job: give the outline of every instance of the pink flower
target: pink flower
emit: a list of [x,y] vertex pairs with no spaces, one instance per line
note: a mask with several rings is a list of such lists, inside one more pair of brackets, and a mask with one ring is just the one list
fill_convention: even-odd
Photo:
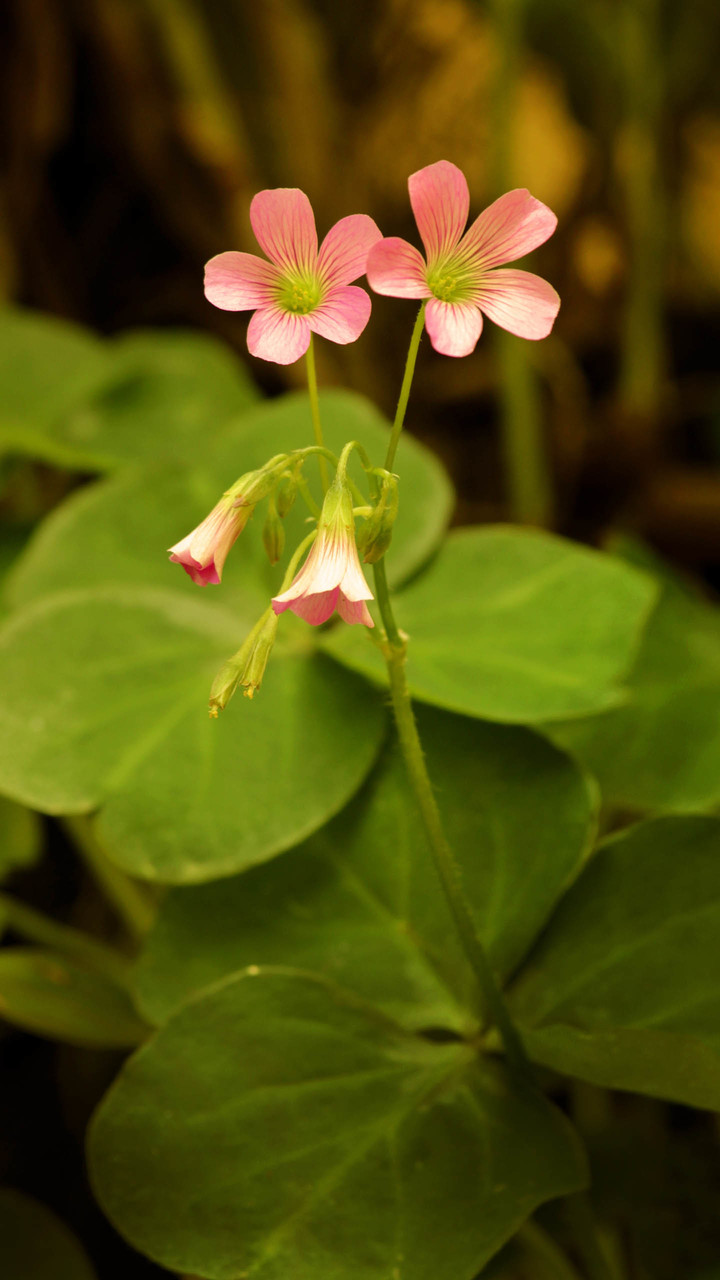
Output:
[[369,252],[366,271],[369,284],[378,294],[428,300],[424,322],[434,349],[442,354],[459,357],[472,353],[483,329],[483,314],[518,337],[540,340],[549,334],[560,306],[558,294],[544,279],[523,270],[503,269],[502,264],[516,260],[545,242],[555,229],[558,220],[552,211],[521,188],[503,195],[480,214],[463,235],[469,212],[469,190],[464,174],[455,165],[442,160],[411,175],[409,185],[410,200],[427,256],[426,260],[414,246],[397,237],[382,239]]
[[171,562],[180,563],[195,583],[200,586],[219,583],[227,554],[252,514],[253,505],[244,504],[237,496],[225,494],[205,519],[188,535],[169,549]]
[[358,339],[370,318],[371,302],[366,291],[350,283],[364,274],[369,249],[382,235],[372,218],[362,214],[346,216],[332,227],[319,249],[314,216],[308,197],[296,188],[263,190],[251,200],[250,219],[257,240],[270,262],[249,253],[230,251],[215,256],[206,264],[205,293],[209,301],[221,309],[234,311],[255,310],[248,329],[248,348],[252,355],[282,364],[292,364],[307,351],[312,331],[336,343],[346,344]]
[[336,609],[344,621],[350,624],[361,623],[371,628],[375,625],[364,601],[374,599],[364,577],[356,547],[351,495],[345,484],[335,481],[326,495],[316,537],[305,562],[287,590],[272,600],[272,608],[277,615],[289,609],[312,625],[318,625],[328,620]]

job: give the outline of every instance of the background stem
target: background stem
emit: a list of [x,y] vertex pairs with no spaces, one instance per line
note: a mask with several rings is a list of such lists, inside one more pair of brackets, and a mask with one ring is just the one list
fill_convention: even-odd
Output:
[[[537,375],[529,359],[525,341],[499,328],[494,334],[499,370],[499,394],[503,457],[510,512],[513,519],[521,524],[546,525],[552,522],[552,492]],[[498,45],[498,59],[494,89],[492,183],[497,195],[513,186],[512,161],[518,85],[524,48],[523,37],[525,0],[494,0],[491,5]]]
[[156,913],[155,904],[146,892],[110,860],[95,833],[90,819],[84,815],[64,816],[60,821],[105,895],[115,909],[131,936],[138,941],[142,941],[154,923]]
[[129,970],[129,960],[112,948],[71,927],[59,924],[8,895],[0,894],[0,913],[6,926],[27,940],[60,952],[76,959],[93,970],[104,975],[121,984],[126,984]]

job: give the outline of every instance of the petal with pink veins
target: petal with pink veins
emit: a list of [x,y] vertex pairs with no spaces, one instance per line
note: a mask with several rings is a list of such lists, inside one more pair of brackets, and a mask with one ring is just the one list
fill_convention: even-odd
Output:
[[450,251],[458,244],[467,222],[470,202],[468,185],[464,175],[458,167],[447,161],[441,160],[411,175],[408,181],[410,200],[417,224],[430,264]]
[[200,586],[211,585],[219,585],[221,578],[213,561],[209,565],[202,566],[189,555],[172,554],[169,561],[181,564],[195,584]]
[[361,624],[373,629],[375,624],[364,600],[356,601],[348,600],[340,589],[337,604],[337,610],[342,620],[351,625]]
[[382,234],[372,218],[366,214],[348,215],[336,223],[327,234],[320,248],[317,263],[317,270],[324,282],[331,286],[348,285],[365,273],[368,254],[373,245],[382,238]]
[[426,264],[420,252],[408,242],[398,237],[390,237],[382,240],[372,247],[368,256],[366,270],[367,279],[373,290],[380,295],[418,299],[431,297],[431,293],[426,280]]
[[487,268],[513,261],[534,250],[551,236],[557,226],[557,217],[549,208],[536,199],[525,189],[516,189],[500,197],[479,215],[468,230],[459,247],[459,255],[464,259],[480,259],[482,267]]
[[[338,586],[325,592],[318,592],[299,597],[278,609],[276,600],[272,601],[274,611],[277,613],[288,607],[299,617],[311,625],[320,625],[328,620],[335,610],[340,592]],[[282,600],[282,596],[277,599]]]
[[251,318],[248,328],[247,341],[250,354],[259,358],[285,365],[293,363],[306,353],[310,340],[310,327],[306,316],[286,312],[275,306],[256,311]]
[[358,286],[346,285],[331,290],[321,304],[306,316],[311,331],[338,344],[345,344],[355,341],[363,331],[367,324],[371,313],[371,300],[366,291]]
[[259,244],[270,260],[282,270],[307,271],[314,269],[317,257],[317,236],[314,215],[309,199],[302,190],[291,188],[261,190],[253,199],[250,208],[251,225]]
[[483,328],[483,318],[475,303],[446,303],[433,298],[428,304],[425,313],[425,326],[434,349],[441,354],[456,357],[461,357],[469,354],[474,350]]
[[221,309],[231,311],[241,311],[266,306],[272,301],[272,288],[278,277],[277,268],[257,256],[242,252],[228,251],[217,255],[208,261],[205,268],[205,295],[212,304]]
[[549,283],[537,275],[518,269],[497,269],[490,272],[474,296],[478,305],[489,319],[501,327],[522,338],[536,340],[546,337],[550,332],[560,307],[560,297]]

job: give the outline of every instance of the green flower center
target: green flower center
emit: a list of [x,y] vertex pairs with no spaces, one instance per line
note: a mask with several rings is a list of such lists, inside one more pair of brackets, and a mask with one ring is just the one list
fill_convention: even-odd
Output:
[[298,274],[288,275],[280,282],[277,293],[277,302],[283,310],[296,314],[304,315],[314,310],[322,300],[323,291],[320,283],[317,278],[308,273],[302,275]]
[[441,301],[453,303],[465,301],[469,298],[473,281],[466,268],[460,261],[446,260],[429,265],[426,278],[428,286],[435,298]]

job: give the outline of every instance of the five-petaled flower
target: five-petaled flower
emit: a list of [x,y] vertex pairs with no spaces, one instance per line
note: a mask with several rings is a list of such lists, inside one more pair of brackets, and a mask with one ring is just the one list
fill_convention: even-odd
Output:
[[408,242],[396,237],[382,239],[369,250],[366,272],[371,287],[379,294],[397,297],[427,299],[424,323],[433,346],[440,354],[459,357],[472,353],[483,329],[483,314],[517,336],[534,340],[548,336],[561,303],[556,291],[544,279],[523,270],[502,268],[502,264],[515,261],[546,241],[556,228],[556,214],[522,188],[503,195],[480,214],[465,233],[469,209],[469,190],[463,171],[444,159],[414,173],[408,180],[410,200],[427,258]]
[[188,535],[169,549],[171,561],[181,564],[194,582],[200,586],[220,583],[227,554],[252,514],[254,507],[231,493],[224,495],[205,519]]
[[279,188],[259,192],[250,203],[250,219],[255,236],[269,261],[248,253],[231,251],[214,256],[205,267],[205,294],[209,301],[221,309],[234,311],[255,310],[248,329],[247,341],[250,354],[280,364],[291,364],[307,352],[312,332],[342,345],[357,340],[369,320],[372,304],[366,290],[351,284],[365,273],[368,251],[382,236],[372,217],[361,214],[346,216],[331,228],[319,249],[314,216],[308,197],[297,188]]
[[272,608],[278,615],[288,609],[311,624],[318,625],[327,621],[336,609],[343,620],[350,624],[360,623],[373,628],[374,623],[365,602],[373,598],[362,571],[356,546],[351,494],[343,480],[336,479],[327,492],[318,526],[317,535],[305,562],[288,589],[272,600]]

